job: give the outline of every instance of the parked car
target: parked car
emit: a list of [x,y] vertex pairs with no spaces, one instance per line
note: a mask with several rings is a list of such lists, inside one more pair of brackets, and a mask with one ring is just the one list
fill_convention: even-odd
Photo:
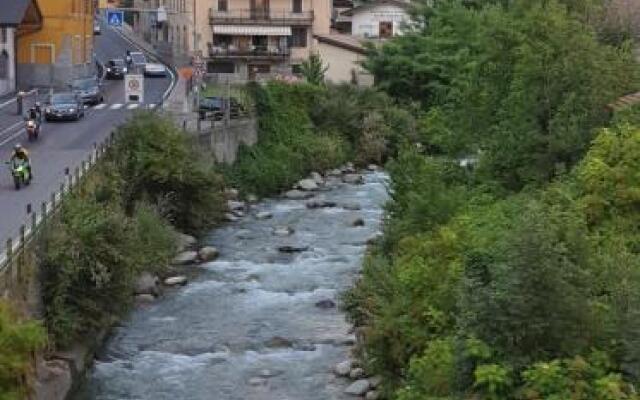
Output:
[[72,91],[82,99],[85,104],[98,104],[104,101],[104,97],[101,85],[97,78],[92,77],[92,78],[77,79],[72,82],[70,86]]
[[81,98],[73,92],[62,92],[51,95],[45,105],[44,112],[46,121],[59,120],[78,120],[84,116],[84,105]]
[[127,69],[125,61],[122,59],[111,59],[105,64],[106,69],[105,78],[108,79],[124,79],[125,74],[127,73]]
[[139,73],[142,72],[147,62],[146,58],[142,52],[129,52],[128,55],[127,61],[131,70],[134,70]]
[[167,72],[166,68],[163,64],[155,63],[147,63],[144,67],[144,74],[145,76],[156,77],[165,77]]
[[[216,96],[208,96],[200,98],[199,115],[201,119],[212,119],[216,121],[224,119],[225,103],[225,98]],[[242,104],[235,98],[231,97],[229,100],[230,108],[230,119],[237,119],[245,110]]]

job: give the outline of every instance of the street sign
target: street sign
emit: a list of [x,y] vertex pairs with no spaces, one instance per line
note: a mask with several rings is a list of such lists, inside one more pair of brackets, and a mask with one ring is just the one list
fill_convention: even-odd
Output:
[[124,19],[124,12],[122,11],[107,10],[107,22],[109,26],[120,27],[123,25]]
[[125,97],[127,102],[131,102],[144,103],[144,79],[143,75],[139,74],[129,74],[125,76]]

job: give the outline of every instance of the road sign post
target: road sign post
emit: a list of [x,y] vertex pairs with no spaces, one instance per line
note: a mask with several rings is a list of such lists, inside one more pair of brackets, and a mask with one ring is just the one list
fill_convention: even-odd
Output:
[[144,76],[140,74],[129,74],[125,76],[125,92],[126,102],[144,103]]
[[124,22],[124,13],[123,11],[111,10],[107,10],[107,22],[109,26],[118,27],[122,27]]

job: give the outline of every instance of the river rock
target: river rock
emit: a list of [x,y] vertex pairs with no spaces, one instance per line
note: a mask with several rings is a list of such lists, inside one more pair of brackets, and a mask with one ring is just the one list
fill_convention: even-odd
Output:
[[217,248],[210,246],[205,246],[198,251],[198,257],[202,262],[206,262],[214,260],[219,256],[219,252]]
[[315,306],[322,309],[329,309],[334,308],[336,307],[336,303],[333,300],[329,299],[324,299],[315,303]]
[[253,194],[250,194],[246,196],[246,201],[250,203],[257,203],[259,200],[257,196]]
[[233,213],[232,214],[239,218],[241,218],[245,216],[246,215],[244,211],[240,210],[235,210],[231,212]]
[[155,296],[154,296],[150,294],[139,294],[134,297],[135,301],[139,303],[150,303],[155,301]]
[[368,170],[374,172],[374,171],[378,171],[379,167],[377,165],[373,164],[369,164],[367,167]]
[[306,207],[310,209],[325,208],[337,207],[336,206],[336,202],[323,200],[317,200],[313,201],[313,200],[306,203]]
[[313,191],[318,189],[318,184],[312,179],[301,179],[296,186],[299,189],[305,191]]
[[342,173],[344,174],[348,174],[356,172],[355,168],[352,162],[350,162],[348,163],[342,167],[341,168]]
[[164,283],[167,287],[168,286],[186,285],[187,281],[187,277],[183,276],[176,276],[174,277],[170,277],[166,279],[165,279]]
[[265,341],[265,346],[269,347],[270,348],[289,348],[293,346],[293,342],[290,340],[279,336],[275,336],[270,339],[266,342]]
[[267,211],[262,211],[257,213],[256,213],[255,217],[260,220],[264,220],[269,219],[273,217],[273,214]]
[[225,213],[225,220],[229,222],[236,222],[240,219],[238,217],[231,213]]
[[305,200],[310,198],[313,197],[313,194],[309,192],[304,192],[300,190],[295,189],[293,190],[287,191],[284,195],[285,198],[292,200]]
[[239,193],[239,192],[237,189],[233,188],[227,188],[226,190],[225,188],[224,194],[225,198],[229,200],[234,200],[238,199]]
[[369,379],[370,384],[373,389],[378,388],[382,382],[382,377],[378,375],[377,375],[370,378]]
[[186,252],[179,253],[174,259],[172,263],[175,265],[187,265],[196,263],[198,259],[198,253],[195,251],[184,251]]
[[280,252],[287,253],[292,253],[303,252],[309,250],[309,246],[300,246],[282,245],[284,246],[279,246],[278,249]]
[[352,366],[352,362],[351,360],[347,360],[337,364],[334,368],[334,371],[337,376],[345,377],[348,376],[351,370]]
[[227,203],[228,209],[232,211],[241,211],[245,210],[246,206],[246,203],[242,201],[230,200]]
[[181,233],[177,233],[176,236],[176,244],[179,251],[181,251],[189,249],[193,247],[197,242],[196,238],[192,236],[185,234]]
[[35,380],[33,398],[39,400],[59,400],[67,398],[72,385],[72,373],[69,365],[66,361],[57,359],[51,360],[42,360],[36,363],[36,378]]
[[159,296],[159,279],[151,274],[147,272],[143,272],[137,279],[135,283],[134,295],[147,294],[155,296]]
[[259,372],[259,376],[262,378],[268,378],[273,377],[278,375],[278,373],[274,371],[272,371],[268,369],[263,369]]
[[374,390],[370,390],[372,391],[368,391],[365,396],[365,400],[378,400],[379,398],[379,392]]
[[266,379],[259,377],[253,377],[249,379],[249,385],[254,386],[261,386],[266,385],[267,381]]
[[310,174],[310,179],[311,179],[318,185],[322,185],[324,182],[324,180],[321,174],[315,171]]
[[333,169],[328,171],[327,171],[326,175],[332,177],[336,177],[341,175],[342,173],[343,172],[339,169]]
[[368,391],[370,387],[370,382],[366,379],[357,380],[347,387],[344,392],[351,395],[358,396],[363,396]]
[[344,183],[351,184],[362,184],[364,183],[364,179],[362,175],[351,173],[347,173],[349,174],[344,175],[342,179]]
[[273,235],[276,236],[289,236],[296,232],[293,228],[285,226],[278,226],[273,228]]
[[365,221],[361,218],[356,218],[358,219],[353,220],[351,224],[351,226],[356,227],[361,227],[365,225]]
[[355,368],[351,370],[349,374],[349,377],[354,380],[357,380],[364,377],[365,375],[364,370],[361,368]]
[[357,203],[346,203],[342,205],[342,207],[343,209],[351,211],[356,211],[361,210],[361,206]]

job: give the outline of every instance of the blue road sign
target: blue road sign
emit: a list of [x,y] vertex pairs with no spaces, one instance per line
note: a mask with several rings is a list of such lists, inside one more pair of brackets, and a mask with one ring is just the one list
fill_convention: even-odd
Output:
[[124,17],[124,12],[122,11],[116,11],[108,10],[107,13],[107,21],[108,25],[117,27],[121,27],[123,25]]

